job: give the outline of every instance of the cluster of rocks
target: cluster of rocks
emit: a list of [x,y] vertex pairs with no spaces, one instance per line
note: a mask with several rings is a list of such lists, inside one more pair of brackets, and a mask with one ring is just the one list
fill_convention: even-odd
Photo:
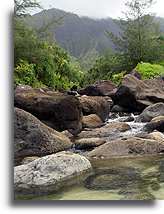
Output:
[[[24,194],[46,194],[55,191],[65,184],[72,184],[79,179],[79,175],[83,174],[82,178],[92,170],[91,161],[95,158],[104,158],[108,159],[112,157],[160,154],[164,152],[164,81],[160,79],[146,80],[139,79],[137,75],[128,74],[123,80],[122,84],[118,87],[110,81],[99,81],[92,85],[78,91],[79,96],[74,96],[67,93],[62,93],[47,89],[34,89],[29,86],[18,86],[15,90],[14,103],[15,107],[14,112],[14,160],[15,164],[14,171],[14,181],[15,193]],[[126,121],[106,123],[111,112],[124,113],[138,112],[139,116],[136,118],[136,122],[141,122],[145,123],[142,133],[135,136],[125,137],[124,133],[130,131],[131,127]],[[77,150],[81,150],[83,153],[77,154]],[[129,117],[129,121],[135,120]]]
[[[126,136],[122,133],[124,133],[132,128],[126,122],[134,121],[133,117],[126,118],[126,120],[118,121],[111,122],[99,128],[83,130],[78,136],[78,139],[75,143],[78,148],[78,143],[81,149],[86,147],[91,141],[91,147],[97,147],[91,151],[86,154],[89,159],[96,158],[107,158],[125,156],[151,154],[160,154],[164,152],[164,85],[164,81],[160,78],[148,80],[141,80],[141,76],[134,72],[125,76],[121,84],[118,88],[112,86],[110,92],[100,93],[106,99],[107,94],[111,97],[112,101],[110,108],[110,112],[115,113],[138,113],[138,115],[135,119],[135,123],[144,123],[145,125],[143,128],[142,133],[131,136]],[[90,91],[93,87],[82,89],[83,95],[85,91],[89,96],[89,91],[91,95],[94,95]],[[111,85],[111,81],[105,81],[105,85],[105,89],[110,89],[106,85],[107,84]],[[94,91],[97,89],[97,85],[94,85]],[[102,86],[103,80],[98,83]],[[95,140],[95,145],[93,144],[93,140]],[[82,147],[82,143],[84,144]]]
[[85,128],[95,128],[103,126],[103,125],[109,114],[109,106],[107,101],[102,97],[94,97],[82,96],[78,98],[74,96],[46,89],[34,89],[28,86],[19,86],[15,89],[14,104],[15,105],[14,112],[14,161],[15,165],[14,172],[14,177],[15,193],[24,194],[42,194],[57,190],[65,182],[69,184],[79,179],[79,175],[83,173],[83,178],[85,173],[91,170],[91,165],[89,160],[84,156],[68,151],[74,146],[73,139]]

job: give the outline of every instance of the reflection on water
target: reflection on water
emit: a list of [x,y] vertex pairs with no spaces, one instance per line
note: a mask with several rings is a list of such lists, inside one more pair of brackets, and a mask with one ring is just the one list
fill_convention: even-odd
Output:
[[91,175],[89,175],[85,181],[80,184],[65,188],[56,193],[52,195],[44,196],[37,198],[32,199],[49,200],[145,200],[164,199],[164,156],[146,156],[148,157],[126,158],[126,157],[119,159],[118,158],[107,160],[97,160],[91,161],[93,166],[93,171]]

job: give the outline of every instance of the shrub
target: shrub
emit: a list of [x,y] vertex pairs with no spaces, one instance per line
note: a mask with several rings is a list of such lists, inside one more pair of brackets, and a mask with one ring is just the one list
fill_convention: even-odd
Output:
[[126,73],[126,71],[122,71],[122,72],[115,74],[113,74],[111,79],[113,83],[116,83],[114,84],[119,85],[122,81],[122,80]]
[[121,78],[122,73],[121,75],[120,73],[120,77],[119,77],[119,73],[126,69],[126,65],[125,65],[123,57],[120,55],[115,53],[107,52],[106,54],[100,57],[96,61],[94,65],[88,72],[86,75],[85,79],[86,83],[91,83],[91,84],[98,80],[102,80],[104,79],[108,80],[112,80],[114,74],[115,75],[116,73],[115,79],[114,79],[118,84],[119,80],[116,80],[117,78]]
[[70,57],[67,52],[57,45],[56,42],[53,42],[42,40],[38,37],[35,31],[28,27],[23,22],[19,20],[15,20],[14,31],[15,36],[14,39],[14,55],[15,59],[14,80],[15,84],[25,84],[29,85],[33,87],[43,85],[57,89],[67,89],[71,87],[76,84],[80,86],[83,73],[80,67],[78,62],[72,61]]
[[25,85],[29,85],[35,87],[40,87],[44,85],[36,79],[35,68],[35,64],[30,64],[26,61],[22,60],[21,59],[17,66],[14,70],[14,83],[17,85],[21,84]]
[[150,79],[164,75],[164,66],[157,64],[143,63],[139,63],[136,68],[137,71],[141,74],[143,79]]

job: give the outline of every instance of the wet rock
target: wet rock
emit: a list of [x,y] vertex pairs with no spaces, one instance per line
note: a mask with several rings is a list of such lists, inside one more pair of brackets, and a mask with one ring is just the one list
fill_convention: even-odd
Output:
[[105,158],[107,159],[115,157],[126,156],[142,155],[149,154],[158,154],[164,152],[164,142],[159,142],[156,140],[146,139],[135,137],[131,137],[129,138],[125,138],[116,140],[109,142],[106,143],[96,148],[90,152],[89,152],[87,156],[90,158]]
[[112,122],[104,126],[104,128],[110,129],[114,131],[115,130],[119,130],[117,131],[123,132],[127,131],[131,129],[129,125],[127,123],[121,122]]
[[119,122],[131,122],[135,120],[134,115],[127,113],[123,112],[121,113],[120,111],[119,113],[115,114],[117,113],[113,113],[109,115],[110,122],[112,119],[115,119]]
[[82,125],[81,121],[82,117],[82,111],[81,106],[79,101],[76,97],[68,95],[65,95],[61,93],[53,91],[49,91],[48,89],[34,89],[30,87],[24,86],[20,86],[16,88],[15,93],[15,100],[14,102],[15,106],[29,112],[38,118],[43,122],[52,128],[59,131],[68,130],[73,134],[76,134],[81,131]]
[[163,121],[164,120],[164,116],[159,116],[154,118],[150,121],[152,122],[156,122]]
[[131,112],[142,112],[146,107],[155,103],[162,102],[164,102],[164,81],[159,79],[147,80],[140,80],[133,75],[129,74],[124,77],[124,78],[121,85],[118,89],[116,93],[112,96],[112,98],[114,105],[118,105],[126,109],[126,111]]
[[114,105],[111,110],[111,112],[127,112],[125,111],[127,110],[122,107],[118,105]]
[[[122,107],[124,110],[124,112],[132,112],[141,111],[146,107],[143,105],[139,105],[135,97],[135,96],[127,86],[121,85],[117,91],[112,97],[112,99],[115,107],[115,105]],[[121,111],[123,110],[121,109],[120,109]]]
[[78,92],[74,91],[67,91],[67,93],[68,95],[79,96]]
[[85,173],[91,170],[91,165],[89,161],[83,156],[76,154],[68,152],[61,152],[59,153],[50,155],[37,159],[33,161],[28,164],[18,166],[14,168],[14,185],[15,193],[23,195],[24,194],[31,194],[38,195],[51,193],[57,190],[63,186],[63,185],[74,184],[75,180],[77,183],[77,179],[82,179]]
[[80,95],[95,96],[110,96],[116,92],[117,88],[117,86],[109,80],[99,80],[101,81],[97,81],[94,85],[90,85],[85,88],[78,91],[78,92]]
[[153,118],[161,116],[164,116],[164,103],[160,103],[162,102],[151,105],[144,110],[137,118],[136,121],[139,122],[150,122]]
[[83,116],[82,120],[82,124],[83,128],[97,128],[102,126],[103,124],[103,123],[99,116],[95,114],[90,114],[92,115],[84,116]]
[[100,138],[85,138],[77,140],[75,142],[75,148],[78,149],[85,149],[83,150],[93,149],[93,148],[101,145],[105,143],[106,143],[106,141]]
[[147,132],[151,132],[155,130],[156,130],[160,132],[164,132],[164,120],[160,120],[162,121],[153,122],[153,121],[148,123],[144,126],[143,130]]
[[61,151],[67,149],[71,148],[72,144],[70,140],[63,134],[60,133],[49,127],[44,124],[31,114],[21,109],[15,108],[14,111],[15,111],[14,124],[14,156],[16,163],[20,161],[24,158],[30,156],[43,156]]
[[149,132],[153,132],[152,131],[156,130],[160,132],[164,132],[164,116],[160,116],[153,118],[150,122],[145,125],[144,130]]
[[109,124],[107,124],[104,126],[100,128],[96,128],[92,130],[93,129],[89,130],[83,131],[77,136],[80,138],[104,138],[113,139],[118,138],[121,134],[122,133],[131,129],[129,125],[127,123],[121,122],[113,122]]
[[130,116],[122,120],[122,122],[130,122],[134,121],[134,117],[132,116]]
[[102,97],[95,97],[83,96],[79,98],[81,106],[82,106],[82,111],[84,115],[96,114],[100,117],[103,122],[109,117],[109,110],[110,108],[108,102]]

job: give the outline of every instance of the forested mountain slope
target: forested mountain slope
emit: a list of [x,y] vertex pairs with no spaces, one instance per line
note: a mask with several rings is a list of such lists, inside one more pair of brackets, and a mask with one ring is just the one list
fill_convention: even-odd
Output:
[[[107,38],[106,32],[107,30],[112,32],[118,34],[120,29],[118,25],[117,26],[117,21],[111,18],[101,19],[94,19],[86,17],[79,17],[78,15],[57,9],[48,9],[50,10],[45,10],[32,16],[26,17],[26,21],[29,25],[42,31],[48,30],[53,40],[55,39],[59,44],[73,56],[79,58],[86,58],[90,57],[95,56],[100,53],[101,54],[108,49],[114,49],[114,46],[112,42],[108,36]],[[160,28],[164,33],[164,18],[157,17],[156,19],[160,24]]]

